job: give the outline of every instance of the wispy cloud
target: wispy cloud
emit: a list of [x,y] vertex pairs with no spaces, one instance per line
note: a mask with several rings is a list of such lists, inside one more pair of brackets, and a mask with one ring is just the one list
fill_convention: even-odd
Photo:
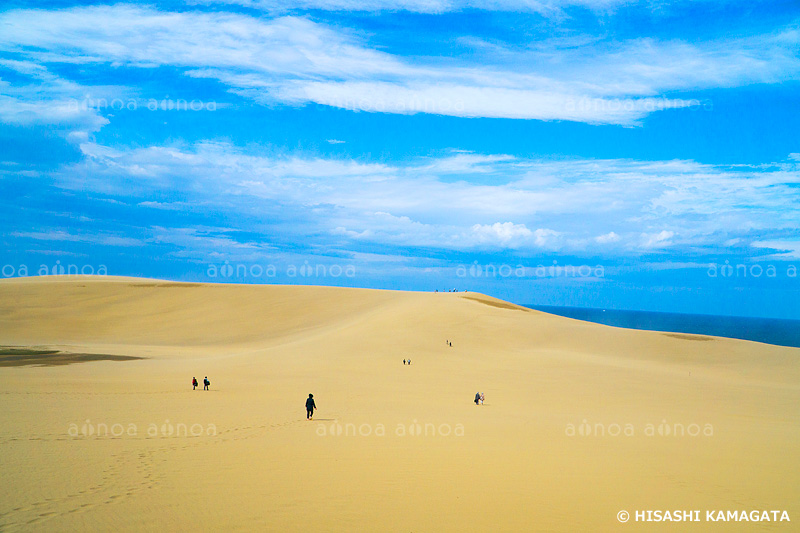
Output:
[[85,233],[71,232],[59,229],[54,229],[50,231],[14,232],[10,235],[14,237],[43,241],[66,242],[74,242],[85,243],[104,246],[123,247],[141,246],[145,244],[142,240],[132,238],[124,236],[105,233]]
[[751,244],[755,247],[773,251],[777,252],[766,257],[772,259],[786,260],[789,259],[800,259],[800,240],[789,241],[785,240],[774,241],[756,241]]
[[[87,159],[54,172],[53,179],[62,187],[80,191],[95,190],[150,209],[167,210],[174,206],[151,200],[152,192],[166,189],[182,192],[181,206],[199,204],[212,211],[249,219],[242,226],[268,233],[288,233],[294,240],[323,235],[334,236],[355,242],[467,250],[477,248],[534,253],[538,250],[589,251],[596,253],[632,254],[671,249],[725,250],[732,239],[740,239],[742,247],[754,241],[775,240],[800,224],[800,210],[793,192],[800,181],[800,168],[755,169],[706,165],[690,161],[576,160],[559,161],[526,159],[499,154],[446,154],[437,158],[421,158],[395,165],[345,159],[328,159],[293,153],[266,155],[219,142],[200,142],[192,145],[115,149],[88,143],[81,145]],[[285,220],[303,221],[278,228],[254,224],[261,214],[278,208]],[[494,186],[468,180],[478,172],[505,176]]]
[[[70,135],[77,141],[85,140],[90,132],[94,132],[110,122],[101,116],[97,109],[84,105],[86,88],[77,83],[62,78],[51,73],[47,67],[35,61],[0,59],[0,121],[7,124],[27,126],[36,125],[46,125],[62,130],[65,135]],[[97,86],[92,89],[98,95],[114,94],[119,95],[121,91],[105,86]],[[9,73],[16,79],[15,84],[5,80],[10,78]]]
[[[265,104],[303,105],[313,103],[357,111],[403,114],[428,113],[454,116],[576,121],[589,123],[633,125],[655,111],[697,105],[694,101],[663,97],[667,92],[796,80],[800,75],[800,60],[795,53],[800,34],[794,27],[764,35],[691,44],[679,40],[633,39],[616,43],[588,43],[565,50],[544,42],[524,47],[499,43],[490,50],[433,62],[428,58],[406,56],[374,48],[365,36],[294,15],[267,19],[240,14],[212,12],[164,12],[151,8],[118,5],[53,10],[13,10],[0,14],[0,49],[39,64],[58,63],[93,64],[133,68],[172,67],[192,77],[217,79],[235,93]],[[14,117],[11,106],[37,100],[23,95],[32,87],[5,87],[13,101],[0,102],[0,117]],[[39,116],[51,115],[61,98],[58,88],[42,84],[47,89]],[[520,3],[533,8],[562,5],[558,2]],[[570,2],[591,7],[610,6],[616,2],[586,2]],[[455,5],[420,2],[419,6],[450,8]]]
[[[290,3],[273,0],[188,0],[189,4],[220,4],[237,5],[272,12],[284,12],[290,10],[306,10],[310,9],[332,11],[376,12],[381,11],[405,11],[417,13],[436,14],[472,9],[479,10],[536,13],[551,16],[561,15],[565,8],[577,7],[602,12],[612,10],[618,7],[635,3],[630,0],[398,0],[296,0]],[[651,5],[660,3],[649,0],[641,3]]]

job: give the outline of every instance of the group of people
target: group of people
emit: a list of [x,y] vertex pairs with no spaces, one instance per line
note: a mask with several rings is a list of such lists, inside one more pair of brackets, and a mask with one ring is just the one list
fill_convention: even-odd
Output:
[[[307,420],[312,420],[314,412],[317,408],[313,395],[310,392],[305,404],[307,416]],[[475,405],[481,405],[484,403],[484,393],[478,392],[475,396]],[[204,390],[209,390],[210,382],[206,376],[203,380]],[[193,390],[195,390],[199,385],[196,377],[192,377],[192,382]],[[403,361],[404,365],[411,364],[411,359],[404,359]]]
[[[206,376],[203,380],[204,388],[203,390],[209,390],[210,382]],[[197,380],[195,376],[194,378],[193,376],[192,381],[193,390],[195,390],[199,385]]]
[[411,359],[404,359],[403,362],[404,365],[411,365]]

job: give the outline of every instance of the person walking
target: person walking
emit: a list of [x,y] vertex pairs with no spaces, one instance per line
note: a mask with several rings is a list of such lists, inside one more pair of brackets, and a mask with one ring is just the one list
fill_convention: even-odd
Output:
[[476,405],[479,405],[480,397],[480,392],[477,392],[475,396],[475,397],[474,401]]
[[306,402],[307,419],[310,420],[313,418],[313,414],[316,407],[315,402],[313,398],[313,394],[309,394],[309,396]]
[[404,365],[406,365],[406,359],[404,359],[403,362]]
[[484,404],[485,396],[483,392],[481,392],[480,395],[480,404],[482,405]]
[[204,385],[204,390],[209,390],[210,381],[208,380],[207,376],[205,376],[203,381]]
[[193,376],[192,381],[193,390],[196,390],[197,385],[198,387],[198,382],[195,376],[194,378]]

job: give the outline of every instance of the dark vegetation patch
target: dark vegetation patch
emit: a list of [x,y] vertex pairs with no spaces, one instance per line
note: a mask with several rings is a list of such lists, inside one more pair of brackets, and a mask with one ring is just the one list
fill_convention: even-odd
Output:
[[60,350],[19,347],[0,346],[0,367],[35,366],[54,366],[85,362],[106,360],[115,361],[124,361],[145,359],[141,357],[107,354],[96,354],[65,352]]

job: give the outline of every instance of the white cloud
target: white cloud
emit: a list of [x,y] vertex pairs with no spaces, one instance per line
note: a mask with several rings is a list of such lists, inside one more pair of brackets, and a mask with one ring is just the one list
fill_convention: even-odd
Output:
[[173,244],[185,249],[200,250],[211,254],[215,251],[221,250],[228,251],[235,250],[240,254],[244,253],[249,255],[239,257],[258,257],[258,254],[269,250],[270,246],[262,243],[246,242],[240,242],[225,233],[235,233],[234,230],[223,228],[184,227],[172,228],[154,226],[148,241],[157,244]]
[[[689,106],[688,101],[648,98],[630,98],[622,94],[617,98],[596,97],[565,88],[561,91],[552,91],[533,88],[517,88],[440,82],[424,79],[407,85],[396,82],[372,81],[296,81],[284,84],[268,93],[269,97],[285,102],[299,104],[310,102],[354,111],[391,113],[408,115],[423,113],[473,118],[480,117],[549,120],[567,120],[597,124],[633,124],[653,111]],[[498,78],[504,78],[506,73],[498,72]],[[250,91],[241,94],[254,95]]]
[[[79,142],[87,138],[89,132],[93,132],[108,124],[108,120],[100,115],[97,109],[87,104],[85,97],[87,88],[54,75],[44,66],[32,61],[0,60],[0,77],[3,69],[22,75],[29,79],[24,83],[13,85],[0,79],[0,121],[9,124],[26,126],[39,125],[56,126],[71,142]],[[120,94],[120,91],[112,87],[99,86],[93,88],[95,94],[101,95]]]
[[[299,105],[314,103],[358,111],[406,114],[427,113],[455,116],[579,121],[588,123],[633,125],[655,111],[698,105],[698,101],[661,98],[665,92],[796,80],[800,75],[800,61],[794,51],[800,41],[800,34],[790,29],[746,38],[694,43],[646,39],[600,44],[583,39],[581,46],[566,47],[540,42],[524,48],[499,44],[482,51],[436,62],[424,57],[405,57],[372,48],[364,36],[295,16],[265,19],[239,14],[212,12],[166,12],[120,4],[57,10],[12,10],[0,14],[0,48],[34,63],[89,63],[137,68],[171,66],[197,78],[213,78],[227,85],[232,92],[261,103]],[[54,114],[59,112],[57,92],[44,98]],[[560,2],[519,2],[518,6],[556,6]],[[590,2],[573,2],[597,7],[618,2]],[[0,103],[6,114],[15,102]],[[486,8],[504,2],[480,2]],[[420,7],[436,4],[419,1]],[[36,67],[25,66],[33,75]]]
[[437,158],[428,164],[417,167],[420,171],[427,172],[438,175],[445,174],[475,174],[490,173],[495,171],[497,163],[510,162],[516,159],[512,156],[503,154],[499,155],[489,155],[459,152],[454,155],[441,157]]
[[770,258],[785,260],[786,259],[800,259],[800,241],[774,240],[776,241],[756,241],[751,244],[755,247],[766,249],[773,249],[780,252],[767,257]]
[[477,224],[471,227],[472,233],[482,242],[499,243],[503,245],[507,245],[514,240],[523,240],[529,237],[533,234],[524,224],[515,224],[511,222],[502,223],[498,222],[491,225],[485,225]]
[[672,231],[662,230],[661,232],[650,234],[642,234],[642,246],[645,248],[655,248],[666,247],[671,244],[670,240],[676,234]]
[[596,242],[600,244],[605,244],[614,243],[620,241],[621,237],[617,234],[612,231],[611,232],[598,236],[595,239]]
[[[730,242],[751,243],[755,233],[762,242],[800,226],[795,191],[800,179],[800,170],[783,166],[767,168],[709,166],[689,161],[571,160],[534,160],[495,154],[449,154],[436,158],[420,158],[397,165],[352,160],[308,157],[301,153],[260,153],[253,147],[247,150],[221,142],[199,142],[195,144],[123,149],[88,143],[81,144],[86,159],[56,171],[52,177],[59,186],[82,191],[98,191],[156,209],[194,206],[263,219],[265,210],[277,210],[289,219],[299,221],[296,228],[281,227],[281,231],[330,235],[385,244],[470,249],[474,247],[507,248],[533,252],[538,249],[613,251],[623,253],[685,246],[726,249]],[[180,192],[183,200],[177,204],[153,200],[152,192],[166,189]],[[503,177],[486,184],[481,178],[486,175]]]
[[346,143],[346,141],[335,139],[327,139],[326,142],[328,142],[330,144],[342,144]]
[[197,204],[185,202],[166,202],[148,201],[144,201],[136,204],[141,207],[171,211],[181,211],[188,210],[194,207],[197,207]]
[[543,229],[541,228],[534,231],[534,241],[536,245],[540,247],[551,246],[555,245],[555,240],[559,237],[560,233],[556,231],[549,229]]
[[304,18],[284,17],[267,20],[229,13],[163,12],[154,9],[119,4],[112,6],[83,7],[61,10],[14,10],[0,14],[0,21],[5,27],[0,39],[2,49],[23,54],[38,62],[110,63],[148,68],[169,65],[181,67],[242,69],[246,73],[276,73],[293,76],[345,76],[349,74],[401,74],[412,70],[391,55],[363,47],[352,37]]
[[191,4],[229,4],[264,10],[270,12],[284,12],[291,9],[296,10],[315,9],[333,11],[363,11],[367,12],[388,11],[407,11],[416,13],[437,14],[472,9],[492,11],[503,11],[537,13],[549,16],[560,16],[565,8],[578,7],[599,11],[608,11],[623,5],[632,4],[631,0],[295,0],[289,3],[278,0],[187,0]]
[[81,233],[74,233],[58,229],[48,231],[22,232],[14,232],[10,234],[15,237],[24,238],[42,241],[55,241],[78,242],[98,245],[130,247],[131,246],[141,246],[145,243],[140,240],[122,236],[105,233],[95,233],[91,234]]

